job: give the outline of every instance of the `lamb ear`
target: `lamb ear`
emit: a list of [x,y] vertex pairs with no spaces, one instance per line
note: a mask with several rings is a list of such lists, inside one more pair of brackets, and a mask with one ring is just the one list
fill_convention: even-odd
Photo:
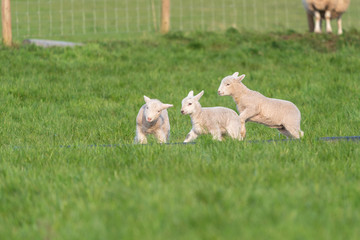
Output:
[[193,98],[197,101],[199,101],[202,96],[203,96],[204,92],[204,90],[203,90]]
[[151,99],[150,98],[144,95],[144,100],[147,104]]
[[237,76],[238,78],[239,73],[237,72],[235,72],[232,76],[236,78]]
[[162,110],[163,110],[174,106],[171,104],[163,104],[162,106]]
[[188,97],[193,97],[194,95],[193,96],[193,91],[191,90],[188,94],[187,98]]
[[240,82],[245,78],[245,74],[243,74],[236,79]]

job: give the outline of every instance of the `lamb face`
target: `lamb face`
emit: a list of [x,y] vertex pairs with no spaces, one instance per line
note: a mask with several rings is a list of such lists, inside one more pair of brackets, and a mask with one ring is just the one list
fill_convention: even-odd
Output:
[[195,107],[194,102],[192,98],[186,98],[182,100],[182,104],[181,113],[184,115],[188,115],[193,113],[195,109],[194,107],[194,105]]
[[230,75],[224,78],[223,79],[218,89],[218,95],[221,96],[227,96],[232,95],[235,90],[234,89],[234,84],[238,82],[240,82],[244,79],[245,75],[238,76],[239,74],[240,73],[236,72],[232,75]]
[[189,115],[194,113],[198,110],[197,109],[201,108],[201,106],[199,102],[199,100],[203,94],[205,92],[203,91],[198,94],[199,95],[193,96],[193,91],[190,91],[187,97],[182,100],[182,104],[181,113],[184,115]]
[[162,110],[166,109],[173,106],[174,105],[168,104],[164,104],[159,101],[160,100],[155,99],[151,99],[145,96],[144,95],[144,99],[146,103],[146,105],[144,109],[144,115],[147,122],[151,122],[155,121],[160,117]]

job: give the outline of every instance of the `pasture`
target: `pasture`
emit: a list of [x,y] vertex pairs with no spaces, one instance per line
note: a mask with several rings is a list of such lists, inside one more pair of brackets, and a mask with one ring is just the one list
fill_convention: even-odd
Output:
[[[318,137],[359,135],[360,123],[359,79],[360,59],[360,34],[353,29],[342,36],[303,34],[290,32],[264,34],[230,29],[222,33],[203,32],[193,33],[174,32],[165,36],[148,36],[130,40],[90,41],[81,47],[44,49],[32,46],[1,47],[0,52],[0,120],[0,239],[357,239],[360,234],[358,224],[360,220],[360,146],[358,142],[319,142]],[[217,89],[223,77],[236,71],[247,74],[243,84],[268,96],[289,100],[297,105],[302,114],[301,127],[306,136],[300,141],[263,143],[248,142],[254,140],[280,139],[277,131],[254,123],[247,123],[247,137],[244,143],[227,139],[223,142],[215,142],[208,136],[200,136],[194,144],[180,144],[162,145],[156,143],[154,138],[149,138],[150,145],[133,145],[136,113],[144,103],[143,94],[175,105],[168,110],[171,127],[171,143],[182,142],[191,128],[190,118],[180,114],[181,101],[190,90],[206,92],[199,102],[204,106],[223,106],[235,109],[235,104],[231,98],[217,96]]]
[[[91,40],[121,38],[140,36],[159,31],[161,2],[160,0],[103,0],[38,0],[34,1],[26,0],[11,0],[13,34],[14,40],[21,41],[25,38],[43,38],[59,40]],[[305,11],[301,0],[290,1],[286,0],[213,0],[209,1],[199,0],[171,0],[171,12],[170,27],[172,31],[224,31],[231,26],[242,30],[262,32],[292,30],[303,33],[308,31]],[[343,24],[345,31],[360,28],[360,2],[352,0],[347,12],[343,16]],[[332,25],[336,32],[336,21],[332,21]]]

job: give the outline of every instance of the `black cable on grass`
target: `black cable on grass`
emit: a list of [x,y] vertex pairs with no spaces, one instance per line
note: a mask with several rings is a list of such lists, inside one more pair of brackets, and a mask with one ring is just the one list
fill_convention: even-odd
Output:
[[[341,136],[339,137],[324,137],[318,138],[315,140],[322,141],[332,142],[341,141],[360,141],[360,136]],[[301,141],[301,139],[280,139],[276,140],[252,140],[247,142],[252,143],[263,143],[280,142],[286,142],[297,141]]]
[[326,141],[340,141],[338,140],[347,141],[360,141],[360,136],[345,136],[341,137],[325,137],[319,138],[319,140]]
[[[94,144],[88,145],[86,146],[90,148],[101,147],[113,147],[130,146],[138,145],[141,146],[149,146],[153,145],[152,143],[150,144]],[[177,142],[173,143],[162,143],[158,145],[191,145],[196,144],[196,142],[182,143],[184,142]],[[58,147],[63,148],[77,147],[76,146],[68,145],[61,145]]]

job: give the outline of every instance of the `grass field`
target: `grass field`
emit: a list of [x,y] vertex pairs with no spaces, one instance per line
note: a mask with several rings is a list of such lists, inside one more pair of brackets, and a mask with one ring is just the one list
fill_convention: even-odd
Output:
[[[15,41],[22,41],[26,38],[41,38],[63,40],[81,40],[115,39],[132,37],[160,31],[161,0],[47,0],[11,0],[13,37]],[[170,23],[172,31],[224,31],[230,27],[235,27],[241,30],[263,32],[292,30],[303,33],[308,31],[306,16],[301,0],[206,0],[171,0],[171,16]],[[360,29],[360,2],[352,0],[348,10],[343,16],[343,26],[345,32],[355,29]],[[332,25],[336,33],[336,21],[332,21]]]
[[[32,46],[0,47],[0,113],[0,239],[358,239],[360,235],[359,223],[360,219],[360,146],[358,142],[318,142],[317,137],[359,135],[360,123],[359,79],[360,59],[360,33],[355,31],[349,32],[343,36],[300,34],[292,32],[273,34],[240,33],[231,29],[223,33],[186,33],[176,32],[163,37],[155,36],[133,40],[88,42],[83,47],[42,49]],[[302,142],[260,143],[238,142],[227,139],[223,142],[215,142],[208,136],[200,136],[194,145],[158,145],[152,137],[148,146],[132,145],[135,132],[135,118],[145,95],[175,105],[169,111],[172,143],[181,142],[191,128],[190,117],[180,115],[181,100],[193,89],[195,93],[206,90],[201,102],[203,106],[223,106],[236,109],[231,97],[219,97],[216,92],[222,78],[236,71],[247,74],[243,84],[268,96],[290,100],[298,106],[302,114],[302,130],[306,133]],[[247,123],[247,140],[279,139],[277,131],[254,123]],[[120,144],[113,147],[88,147],[93,144]]]

